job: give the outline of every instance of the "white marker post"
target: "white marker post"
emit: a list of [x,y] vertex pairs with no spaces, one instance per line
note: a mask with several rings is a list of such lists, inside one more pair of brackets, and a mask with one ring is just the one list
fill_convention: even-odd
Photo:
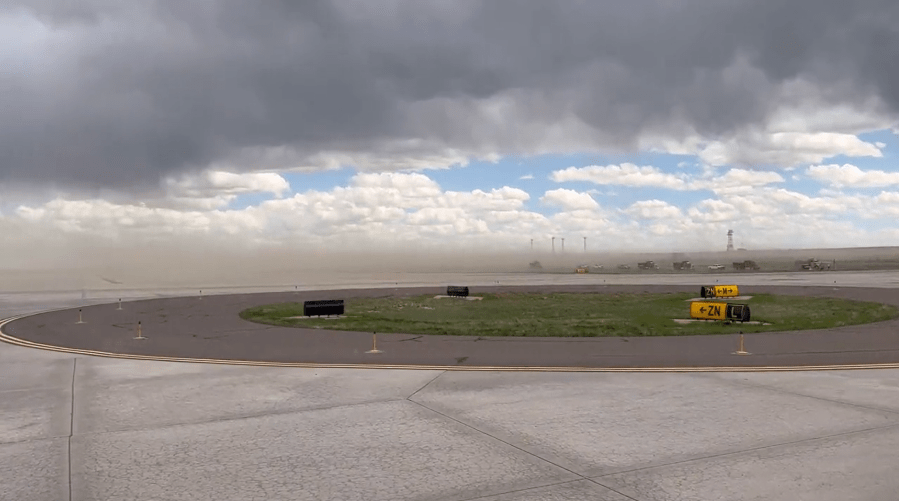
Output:
[[142,336],[142,328],[141,323],[142,322],[138,321],[137,328],[137,336],[133,338],[137,340],[145,339],[147,339],[146,338]]
[[79,309],[78,312],[78,321],[75,323],[80,324],[86,323],[83,321],[82,314],[82,309]]
[[120,297],[118,300],[118,306],[117,310],[122,310],[122,301]]

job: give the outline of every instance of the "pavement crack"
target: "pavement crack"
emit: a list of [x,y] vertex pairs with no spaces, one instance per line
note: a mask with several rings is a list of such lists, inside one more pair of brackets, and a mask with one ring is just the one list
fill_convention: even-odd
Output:
[[149,430],[162,430],[186,426],[203,425],[215,423],[223,423],[276,416],[283,416],[302,413],[328,410],[374,404],[403,402],[408,399],[399,397],[393,398],[347,403],[280,410],[266,410],[258,412],[232,416],[226,416],[210,419],[203,419],[195,421],[187,421],[172,423],[166,423],[156,426],[151,425],[135,427],[93,431],[79,434],[81,436],[88,436],[121,433],[128,433]]
[[437,375],[422,386],[406,398],[406,399],[411,401],[412,398],[421,391],[423,390],[441,376],[447,372],[445,371],[441,371]]
[[769,444],[762,446],[738,450],[734,450],[662,463],[615,471],[589,477],[568,468],[491,434],[459,419],[434,409],[422,403],[411,400],[410,401],[432,412],[495,440],[530,456],[577,476],[581,479],[585,480],[614,492],[631,500],[638,501],[637,499],[622,492],[609,485],[603,484],[599,479],[616,475],[662,468],[732,456],[736,456],[783,447],[802,445],[848,436],[895,428],[899,428],[899,423],[893,422],[884,425],[852,430],[820,436]]
[[25,392],[44,391],[59,390],[58,386],[56,387],[49,386],[45,387],[33,387],[19,388],[0,390],[0,395],[5,394],[18,393]]
[[599,482],[534,453],[526,450],[519,446],[495,436],[468,423],[449,415],[434,409],[422,403],[411,400],[409,401],[429,411],[492,439],[520,452],[578,477],[573,481],[581,480],[585,480],[598,485],[615,492],[630,499],[637,501],[635,498],[629,496]]
[[641,501],[636,498],[626,494],[623,492],[608,485],[602,483],[597,480],[590,478],[586,479],[590,482],[600,486],[613,492],[621,496],[634,501]]
[[899,427],[899,423],[891,423],[885,425],[847,431],[820,436],[776,443],[739,450],[735,450],[677,460],[668,462],[612,471],[594,476],[588,480],[643,471],[667,468],[680,465],[746,454],[784,447],[797,446],[860,434],[875,432]]
[[886,413],[894,415],[899,415],[899,410],[867,405],[831,398],[807,394],[800,392],[762,383],[737,380],[719,377],[713,374],[705,373],[707,374],[696,374],[700,377],[714,378],[715,380],[741,386],[759,389],[769,390],[788,395],[808,398],[830,403],[838,404],[862,409]]

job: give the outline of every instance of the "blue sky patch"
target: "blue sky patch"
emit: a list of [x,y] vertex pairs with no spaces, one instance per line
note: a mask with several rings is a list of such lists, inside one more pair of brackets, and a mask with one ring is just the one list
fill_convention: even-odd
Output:
[[[531,157],[509,156],[494,162],[475,160],[466,165],[447,169],[424,170],[420,172],[439,184],[444,191],[470,192],[476,190],[489,191],[507,186],[524,190],[532,196],[523,208],[547,215],[555,214],[561,209],[540,203],[540,198],[548,191],[561,188],[588,193],[605,209],[614,211],[644,200],[661,200],[678,207],[685,212],[692,206],[704,200],[720,198],[711,190],[677,190],[660,186],[636,187],[617,185],[598,185],[588,181],[554,182],[550,177],[553,172],[571,167],[580,168],[596,165],[600,166],[630,164],[653,167],[664,173],[687,177],[687,181],[705,178],[705,174],[697,157],[692,155],[675,155],[652,152],[631,155],[617,154],[602,155],[590,154],[541,155]],[[899,138],[888,129],[859,135],[862,140],[887,145],[883,148],[884,158],[835,156],[821,164],[853,164],[864,170],[899,171],[895,161],[899,145]],[[351,168],[307,173],[282,173],[291,186],[291,192],[284,196],[315,190],[325,192],[340,186],[348,186],[357,171]],[[790,190],[814,197],[833,188],[826,181],[814,179],[806,175],[807,164],[791,170],[758,167],[754,170],[768,170],[779,173],[785,180],[780,183],[773,183],[768,186]],[[238,196],[228,207],[232,209],[241,209],[275,197],[266,192]],[[728,167],[713,168],[714,175],[722,176],[728,172]],[[869,195],[876,195],[881,189],[863,191]]]

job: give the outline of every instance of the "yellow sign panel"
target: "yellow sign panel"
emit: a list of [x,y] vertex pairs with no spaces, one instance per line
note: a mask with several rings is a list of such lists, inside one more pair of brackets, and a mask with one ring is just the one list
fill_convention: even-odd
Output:
[[726,304],[718,302],[703,302],[693,301],[690,306],[690,312],[691,318],[699,319],[720,320],[724,320],[726,317]]
[[739,290],[737,285],[722,285],[720,286],[714,286],[714,297],[735,297],[739,295]]

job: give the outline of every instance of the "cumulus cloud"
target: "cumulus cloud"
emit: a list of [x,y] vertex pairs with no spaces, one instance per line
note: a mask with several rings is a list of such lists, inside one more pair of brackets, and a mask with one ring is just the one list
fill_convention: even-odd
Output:
[[557,182],[585,181],[600,185],[615,185],[633,187],[663,187],[673,189],[686,189],[687,185],[683,178],[672,174],[665,173],[655,167],[649,166],[639,166],[629,163],[619,165],[572,167],[552,172],[550,179]]
[[157,249],[168,248],[176,242],[182,250],[212,245],[228,249],[268,248],[282,246],[299,249],[364,250],[382,249],[415,253],[477,247],[526,250],[532,237],[536,247],[549,251],[549,237],[567,238],[568,247],[580,249],[582,237],[588,237],[590,250],[708,249],[720,246],[726,230],[735,229],[739,245],[755,248],[810,246],[847,246],[847,242],[884,243],[884,233],[866,229],[867,221],[890,222],[899,216],[899,191],[883,191],[875,195],[823,192],[814,196],[772,186],[760,186],[748,191],[723,191],[692,205],[659,199],[639,200],[618,211],[603,210],[588,194],[562,189],[549,191],[539,199],[560,209],[548,217],[523,207],[529,196],[520,190],[506,187],[489,191],[448,191],[421,174],[356,175],[347,186],[324,191],[313,190],[278,199],[266,200],[239,210],[182,210],[93,199],[70,200],[59,198],[40,204],[20,206],[14,213],[0,217],[0,225],[14,243],[11,262],[20,262],[32,248],[67,248],[64,242],[85,241],[105,249],[124,243]]
[[561,207],[567,210],[590,210],[598,208],[599,204],[588,194],[566,189],[556,189],[545,192],[544,196],[539,199],[543,204]]
[[[785,224],[796,225],[802,220],[823,230],[825,223],[831,224],[837,221],[852,225],[851,221],[891,217],[899,212],[899,198],[895,197],[895,192],[882,192],[877,195],[847,194],[840,192],[823,193],[816,197],[781,188],[765,187],[748,192],[723,194],[720,198],[703,200],[686,211],[695,222],[724,223],[734,226],[754,228],[759,234],[771,233]],[[840,247],[848,245],[839,235],[831,234],[828,245]]]
[[636,202],[627,208],[621,211],[627,214],[642,219],[657,219],[678,220],[683,217],[683,213],[679,208],[661,200],[646,200]]
[[863,170],[854,165],[848,164],[841,165],[832,164],[828,165],[815,165],[808,168],[806,173],[809,177],[836,187],[848,187],[859,188],[882,187],[894,185],[899,185],[899,172],[887,172],[880,170]]
[[755,132],[745,134],[723,141],[711,141],[696,152],[700,159],[712,165],[742,165],[765,164],[780,166],[794,166],[801,164],[820,162],[828,158],[839,155],[854,157],[883,157],[882,153],[876,145],[862,140],[853,134],[822,132],[807,133],[803,132]]
[[761,186],[775,183],[779,183],[784,181],[783,177],[778,173],[769,171],[755,171],[735,168],[727,171],[718,181],[725,185],[732,186]]
[[445,194],[446,200],[440,202],[461,206],[478,207],[487,210],[501,211],[506,210],[513,210],[521,208],[526,201],[530,199],[530,195],[526,192],[517,188],[503,187],[504,188],[494,189],[488,192],[477,189],[470,192],[448,192]]
[[402,193],[404,196],[414,198],[430,197],[440,193],[440,186],[434,181],[425,175],[417,173],[361,173],[354,176],[351,181],[351,186],[355,188],[373,188],[385,190],[390,190]]
[[890,217],[895,218],[899,217],[899,192],[882,192],[872,198],[870,205],[870,211],[865,215],[869,218],[884,217]]
[[687,186],[692,190],[704,189],[719,192],[747,191],[762,186],[785,182],[784,178],[778,173],[770,171],[752,170],[733,168],[723,174],[719,175],[713,172],[707,173],[702,178],[691,181]]
[[851,102],[839,102],[821,98],[818,85],[801,77],[784,82],[771,98],[771,102],[782,103],[772,108],[765,121],[749,123],[718,135],[700,134],[687,125],[679,139],[666,134],[658,137],[646,133],[640,137],[640,145],[646,149],[680,154],[697,155],[706,165],[719,166],[729,165],[743,167],[766,164],[789,170],[803,164],[821,162],[828,158],[840,155],[852,157],[882,157],[883,143],[869,143],[858,138],[858,134],[868,131],[888,129],[895,121],[895,114],[885,109],[877,95],[860,96]]
[[205,197],[222,194],[227,195],[236,195],[250,193],[269,193],[280,196],[290,189],[289,183],[281,176],[275,173],[236,173],[216,171],[208,171],[198,176],[185,176],[167,179],[166,184],[172,194],[178,196],[199,197]]
[[[312,190],[279,199],[267,200],[240,210],[183,210],[139,204],[117,203],[99,199],[71,200],[60,198],[35,206],[21,205],[16,212],[16,218],[33,225],[72,235],[91,235],[115,242],[146,239],[157,242],[175,236],[190,236],[202,239],[243,238],[260,244],[278,242],[341,246],[390,246],[398,244],[442,248],[465,242],[470,238],[512,242],[533,231],[546,231],[552,225],[543,215],[525,210],[522,205],[531,197],[520,189],[505,187],[490,190],[454,191],[444,190],[429,177],[417,173],[361,173],[354,176],[348,185],[327,191]],[[239,192],[249,189],[268,189],[280,192],[281,184],[272,178],[258,177],[240,180],[228,177],[210,176],[215,181],[232,187]],[[195,193],[203,196],[203,189]]]
[[146,241],[163,240],[171,236],[193,236],[214,237],[226,235],[233,236],[243,235],[252,237],[265,227],[263,223],[252,211],[187,211],[163,208],[154,208],[141,205],[117,204],[102,200],[72,200],[54,199],[43,205],[35,208],[24,206],[19,207],[16,212],[19,217],[28,222],[71,234],[88,234],[116,241],[128,238],[139,238]]
[[[734,140],[739,131],[762,129],[783,108],[796,102],[861,109],[879,105],[878,113],[894,116],[899,106],[899,75],[895,63],[899,4],[889,0],[842,2],[791,2],[690,0],[552,5],[488,0],[457,2],[399,0],[376,6],[357,0],[325,0],[257,4],[234,0],[205,0],[179,3],[86,1],[62,6],[43,0],[11,0],[0,6],[1,108],[9,119],[0,124],[0,179],[124,189],[157,185],[160,179],[210,168],[236,171],[331,168],[349,163],[370,171],[435,168],[498,155],[585,151],[634,150],[649,136],[674,145],[696,136],[705,162],[796,162],[790,150],[802,151],[801,160],[817,163],[832,153],[875,156],[877,148],[841,131],[806,132],[791,130]],[[783,91],[799,79],[807,83],[806,99]]]
[[703,223],[719,223],[737,220],[741,213],[735,205],[718,199],[708,199],[700,202],[687,211],[692,220]]
[[585,181],[600,185],[613,185],[631,187],[646,187],[661,188],[681,191],[708,190],[717,191],[739,189],[750,189],[754,187],[783,182],[783,177],[776,172],[733,168],[721,175],[716,169],[707,169],[697,176],[667,173],[653,166],[637,166],[633,164],[625,163],[620,165],[575,167],[554,171],[550,174],[550,179],[557,182]]
[[185,174],[164,179],[163,184],[166,198],[145,200],[152,205],[201,209],[211,209],[222,208],[239,196],[245,194],[270,194],[276,197],[280,197],[290,190],[290,185],[281,175],[274,173],[236,173],[210,170],[199,173]]
[[768,132],[775,133],[791,132],[798,133],[832,132],[846,134],[857,134],[865,131],[889,128],[895,121],[891,113],[885,111],[876,96],[859,97],[854,103],[822,102],[815,97],[816,91],[813,83],[800,79],[785,83],[780,92],[789,104],[781,106],[771,113],[765,125]]

